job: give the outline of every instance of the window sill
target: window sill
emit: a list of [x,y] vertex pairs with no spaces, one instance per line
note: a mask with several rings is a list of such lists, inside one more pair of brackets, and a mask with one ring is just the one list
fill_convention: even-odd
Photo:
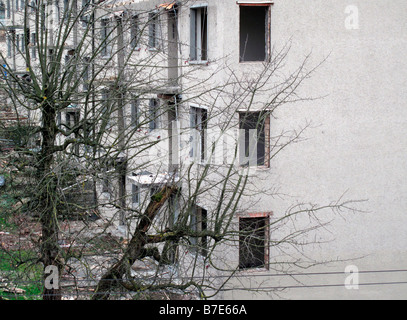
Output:
[[246,165],[240,165],[239,163],[239,168],[242,169],[253,169],[261,171],[269,170],[270,168],[269,166],[265,165],[250,166]]
[[202,65],[207,66],[209,65],[209,61],[207,60],[193,60],[188,62],[190,66],[191,65]]
[[270,169],[269,167],[263,166],[254,166],[248,167],[250,166],[242,167],[244,166],[239,166],[238,168],[238,172],[243,175],[243,174],[249,176],[247,177],[255,178],[264,173],[267,173]]
[[270,167],[265,165],[261,165],[261,166],[254,167],[257,169],[255,170],[262,171],[266,171],[270,169]]
[[238,273],[246,275],[248,275],[256,273],[256,274],[267,273],[269,272],[269,268],[266,264],[266,266],[260,267],[246,268],[238,269]]
[[249,65],[252,64],[262,64],[270,62],[267,60],[259,60],[257,61],[239,61],[239,64],[245,64]]
[[200,166],[205,166],[209,164],[209,165],[212,163],[208,162],[208,159],[202,159],[190,156],[189,155],[189,159],[190,163],[193,163]]
[[205,166],[210,165],[210,164],[207,159],[203,160],[197,160],[196,163],[201,166]]

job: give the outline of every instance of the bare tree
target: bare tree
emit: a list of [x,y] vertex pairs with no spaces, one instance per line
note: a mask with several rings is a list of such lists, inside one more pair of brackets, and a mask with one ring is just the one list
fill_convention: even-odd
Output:
[[[27,1],[23,17],[25,46],[17,45],[13,31],[7,33],[17,47],[15,54],[23,63],[26,71],[22,74],[16,71],[15,58],[4,57],[2,89],[8,93],[8,104],[18,117],[14,123],[21,138],[13,151],[4,156],[18,185],[26,187],[16,197],[22,205],[15,208],[29,214],[41,224],[41,237],[38,241],[39,261],[43,267],[54,266],[58,269],[58,283],[73,272],[74,267],[89,265],[89,257],[101,257],[101,273],[86,273],[96,285],[92,299],[107,299],[116,292],[145,293],[173,290],[184,293],[197,293],[203,298],[217,294],[238,270],[253,267],[271,267],[265,256],[268,247],[288,244],[296,247],[303,245],[297,239],[323,225],[317,213],[323,210],[341,211],[351,209],[349,201],[338,201],[325,206],[299,205],[290,209],[281,217],[272,221],[266,215],[251,221],[237,218],[265,196],[277,196],[277,189],[259,187],[251,170],[256,166],[269,167],[272,161],[283,149],[299,141],[308,124],[298,130],[270,137],[270,125],[275,111],[287,104],[305,100],[298,93],[298,88],[319,66],[309,67],[308,56],[291,72],[286,72],[284,64],[290,51],[290,44],[271,52],[268,60],[255,72],[249,75],[237,73],[225,57],[214,63],[217,67],[208,72],[199,65],[186,67],[179,63],[183,46],[177,34],[169,32],[177,26],[179,16],[183,14],[183,3],[167,4],[156,10],[131,7],[116,11],[106,2],[89,1],[83,6],[73,0],[60,9],[54,2],[39,0],[33,8]],[[272,228],[282,228],[296,216],[310,217],[310,225],[272,243],[267,238]],[[43,299],[61,299],[63,293],[60,286],[50,287],[46,285],[49,274],[43,271]],[[148,274],[134,265],[147,259],[153,263]],[[66,220],[83,222],[80,228],[65,229],[61,226]],[[122,239],[110,235],[112,225],[118,225],[122,233]],[[91,231],[95,219],[99,229]],[[229,255],[229,248],[240,248]],[[238,252],[239,259],[230,257]],[[3,131],[10,133],[9,125]]]

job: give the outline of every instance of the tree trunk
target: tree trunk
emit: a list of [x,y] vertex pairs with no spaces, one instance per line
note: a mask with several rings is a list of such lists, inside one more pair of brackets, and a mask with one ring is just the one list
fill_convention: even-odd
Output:
[[[40,249],[42,263],[44,268],[43,279],[43,300],[61,300],[61,292],[59,286],[59,281],[61,274],[63,268],[59,253],[58,236],[58,215],[56,207],[57,203],[56,199],[57,195],[57,181],[52,171],[53,167],[54,149],[56,136],[55,107],[45,100],[42,112],[43,125],[42,130],[42,144],[38,164],[38,176],[39,182],[38,189],[39,195],[38,210],[40,210],[40,221],[42,229],[41,245]],[[57,277],[57,279],[53,278],[54,282],[47,285],[48,274],[46,274],[45,269],[51,266],[56,267],[58,271]]]
[[115,280],[121,280],[127,269],[133,265],[135,261],[144,257],[145,253],[144,247],[147,243],[147,232],[150,228],[154,219],[163,205],[168,200],[172,193],[176,192],[176,187],[165,186],[159,193],[157,193],[149,204],[144,215],[141,218],[134,232],[131,240],[122,259],[109,269],[103,276],[99,282],[92,299],[95,300],[107,300],[110,295],[110,291],[115,284]]

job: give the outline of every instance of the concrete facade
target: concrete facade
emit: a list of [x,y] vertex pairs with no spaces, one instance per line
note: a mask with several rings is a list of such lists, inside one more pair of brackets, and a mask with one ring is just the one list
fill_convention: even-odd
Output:
[[[275,1],[272,10],[271,36],[276,46],[292,36],[292,48],[298,57],[310,51],[316,60],[329,57],[303,87],[304,92],[325,97],[321,99],[281,109],[276,120],[272,122],[271,129],[276,131],[289,125],[298,125],[302,121],[311,120],[314,126],[305,134],[307,140],[288,149],[275,160],[272,174],[276,182],[283,186],[281,191],[292,196],[298,201],[333,199],[346,192],[345,197],[368,200],[360,207],[366,212],[336,217],[329,227],[332,234],[326,235],[326,239],[333,238],[332,242],[314,248],[320,257],[344,259],[363,257],[359,260],[338,262],[320,270],[342,272],[347,265],[355,265],[362,271],[404,270],[406,265],[404,198],[406,191],[404,180],[405,174],[405,123],[404,90],[407,68],[402,52],[406,45],[407,36],[403,28],[407,22],[405,18],[407,7],[401,2],[384,3],[373,1],[355,1],[351,3],[344,1],[314,1],[305,3],[301,1]],[[348,290],[340,286],[291,289],[282,297],[311,298],[406,298],[406,284],[379,284],[389,282],[404,282],[406,272],[360,274],[360,283],[378,283],[378,285],[361,285],[358,290]],[[305,284],[343,284],[345,275],[315,275],[306,277]],[[274,212],[283,212],[285,201],[273,200],[268,202]]]
[[[227,118],[238,126],[238,111],[246,110],[246,99],[233,102],[227,85],[218,100],[214,98],[212,88],[229,82],[231,75],[248,80],[256,79],[264,69],[264,62],[241,62],[239,55],[240,7],[267,7],[265,55],[287,54],[281,67],[250,104],[250,112],[262,109],[266,100],[276,95],[271,82],[291,75],[307,58],[305,72],[318,65],[316,70],[297,87],[298,101],[285,102],[277,108],[271,105],[272,114],[266,127],[266,137],[272,147],[281,138],[287,142],[301,132],[301,137],[276,154],[267,165],[250,170],[250,184],[258,189],[245,196],[232,222],[237,229],[241,217],[266,217],[279,228],[268,230],[266,257],[268,268],[255,268],[238,271],[218,297],[224,299],[407,299],[407,215],[407,171],[406,160],[407,140],[406,109],[407,61],[404,54],[407,47],[407,2],[400,0],[386,2],[374,0],[337,1],[331,0],[304,0],[246,1],[223,0],[189,1],[180,4],[176,23],[168,18],[171,11],[158,0],[139,1],[107,1],[101,13],[163,11],[159,21],[161,46],[153,58],[154,72],[146,68],[138,72],[155,85],[154,92],[148,92],[148,84],[143,85],[141,108],[148,108],[149,99],[158,99],[163,106],[175,102],[167,98],[179,95],[183,102],[176,109],[180,128],[189,128],[191,107],[202,108],[213,114],[208,126],[209,140],[218,137],[216,129]],[[171,173],[169,160],[168,129],[173,119],[164,114],[161,128],[148,135],[149,139],[162,139],[148,156],[153,160],[146,168],[155,174]],[[357,201],[348,205],[356,211],[342,209],[334,214],[327,208],[318,216],[322,228],[315,229],[308,216],[299,216],[280,227],[277,222],[297,205],[315,203],[323,206],[347,199]],[[198,30],[207,34],[207,43],[196,52],[201,58],[191,59],[191,15],[201,16],[204,7],[207,17],[207,30]],[[239,248],[235,246],[219,248],[219,255],[227,258],[224,263],[235,268],[239,263]],[[216,207],[217,189],[199,196],[197,203],[210,214]],[[190,149],[188,133],[179,137],[177,151],[180,162],[188,162]],[[132,186],[138,184],[131,168],[135,163],[129,166],[126,188],[127,204],[132,207]],[[147,42],[140,42],[140,48],[132,53],[132,59],[149,59],[150,53]],[[228,167],[214,170],[203,184],[210,186]],[[308,228],[309,232],[280,246],[274,244]],[[112,61],[110,66],[113,78],[119,63]],[[127,122],[131,110],[127,103],[125,113]],[[16,62],[16,68],[25,68]],[[135,72],[129,69],[129,78]],[[128,31],[123,38],[129,40]]]

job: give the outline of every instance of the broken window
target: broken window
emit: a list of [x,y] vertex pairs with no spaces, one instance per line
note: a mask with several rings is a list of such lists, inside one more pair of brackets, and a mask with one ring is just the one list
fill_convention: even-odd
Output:
[[20,36],[18,33],[16,36],[16,47],[18,53],[20,50]]
[[[179,194],[178,193],[174,194],[171,194],[169,201],[169,227],[172,231],[177,224],[180,212]],[[167,262],[172,264],[176,262],[177,256],[178,240],[168,240],[163,250],[162,256],[166,257]]]
[[76,125],[79,123],[79,112],[75,111],[69,111],[71,112],[66,112],[66,126],[71,129]]
[[193,61],[204,61],[208,60],[208,54],[207,56],[208,46],[208,31],[207,33],[208,25],[207,20],[208,15],[206,6],[195,8],[191,8],[190,20],[190,59]]
[[6,16],[6,7],[4,1],[0,1],[0,20],[4,20]]
[[7,38],[7,57],[10,58],[12,57],[13,53],[13,42],[12,35],[7,35],[6,40]]
[[35,0],[34,0],[30,2],[30,6],[31,10],[32,13],[36,11],[36,9],[37,5]]
[[158,30],[159,26],[158,21],[158,13],[154,12],[153,13],[149,13],[149,48],[151,49],[158,48]]
[[4,20],[6,16],[6,7],[4,1],[0,1],[0,20]]
[[84,59],[83,74],[83,91],[86,92],[89,90],[89,69],[90,59],[89,57],[85,57]]
[[62,120],[62,113],[59,111],[57,114],[57,118],[56,123],[58,128],[61,128]]
[[85,121],[83,125],[83,133],[85,142],[84,145],[85,152],[91,152],[92,150],[92,145],[94,142],[94,136],[93,125],[91,121]]
[[260,61],[264,61],[268,59],[269,37],[269,5],[240,5],[240,62]]
[[111,44],[110,35],[111,31],[110,20],[108,19],[102,19],[101,22],[101,55],[104,56],[109,56],[111,53]]
[[90,0],[82,0],[82,8],[83,10],[87,8],[88,5],[90,5]]
[[21,37],[21,51],[24,52],[26,44],[26,40],[27,42],[25,34],[22,34]]
[[[72,129],[79,124],[80,115],[79,111],[75,110],[76,111],[67,111],[66,114],[66,126],[70,129]],[[73,147],[72,151],[76,153],[74,154],[79,154],[79,144],[75,143],[71,146]],[[74,135],[76,140],[77,138],[78,140],[79,136],[78,131],[77,133],[76,131]]]
[[150,132],[154,130],[159,128],[159,103],[157,99],[150,99],[149,102],[149,130]]
[[203,161],[206,159],[207,131],[207,127],[208,117],[207,110],[204,108],[195,107],[191,107],[190,112],[190,123],[191,135],[190,140],[191,142],[190,157],[194,159],[199,161]]
[[239,127],[240,131],[239,144],[239,162],[241,166],[269,166],[269,114],[264,112],[241,112],[239,115]]
[[178,126],[178,107],[174,101],[168,101],[168,137],[169,137],[168,141],[169,153],[168,152],[169,160],[169,172],[175,172],[178,170],[179,158],[179,138],[178,131],[179,133]]
[[75,55],[75,50],[68,50],[65,56],[65,62],[64,60],[65,66],[66,67],[68,68],[70,65],[70,63],[73,59]]
[[266,259],[267,255],[266,246],[267,223],[268,219],[267,217],[258,217],[254,218],[250,217],[251,218],[239,218],[239,268],[241,269],[266,267]]
[[170,215],[169,222],[169,226],[171,229],[175,226],[177,225],[179,216],[180,214],[180,195],[178,192],[174,194],[171,194],[169,202],[169,209]]
[[135,15],[131,17],[130,38],[131,47],[134,49],[139,47],[139,38],[140,40],[139,32],[140,34],[139,25],[139,16],[137,15]]
[[134,184],[132,186],[132,204],[135,205],[139,204],[140,200],[140,191],[138,186]]
[[70,12],[71,8],[69,6],[69,0],[63,0],[64,12],[64,19],[67,20],[68,20],[69,16],[70,16]]
[[36,33],[31,33],[31,42],[30,44],[32,49],[31,50],[31,57],[32,59],[36,59],[37,57],[37,51],[36,47],[37,43],[36,38]]
[[111,192],[110,184],[109,179],[107,175],[107,172],[106,174],[103,178],[102,183],[102,193],[105,193],[110,194]]
[[90,4],[90,0],[82,0],[81,16],[80,19],[82,23],[82,27],[86,28],[90,20],[90,16],[84,13],[87,11],[88,7]]
[[6,13],[7,20],[8,19],[12,18],[11,17],[11,13],[12,9],[11,6],[11,0],[7,0]]
[[130,105],[131,110],[129,111],[131,112],[130,117],[130,125],[133,127],[138,127],[139,123],[139,101],[137,98],[133,98]]
[[194,251],[204,256],[206,256],[208,252],[208,237],[202,233],[207,230],[207,210],[198,206],[193,205],[191,215],[190,225],[192,232],[196,233],[197,237],[191,237],[190,242]]
[[106,88],[102,90],[101,97],[101,114],[102,124],[105,125],[106,130],[110,128],[114,125],[113,120],[113,110],[112,102],[110,96],[109,90]]

